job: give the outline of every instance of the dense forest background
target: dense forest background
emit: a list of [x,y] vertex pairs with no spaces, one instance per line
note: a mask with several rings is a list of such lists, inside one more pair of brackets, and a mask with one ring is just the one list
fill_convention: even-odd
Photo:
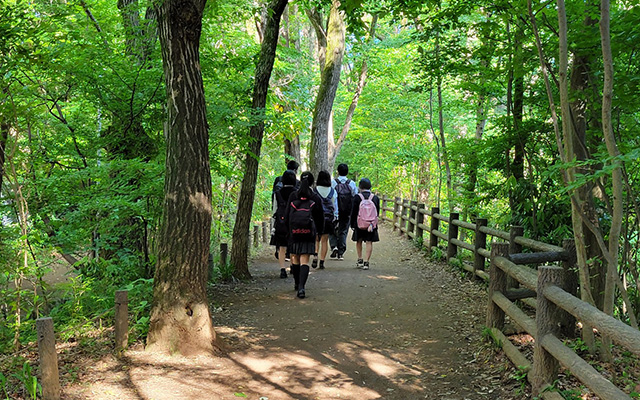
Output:
[[[257,110],[252,103],[262,46],[275,2],[223,0],[208,2],[203,12],[199,59],[205,98],[212,199],[211,253],[216,255],[219,242],[229,242],[235,252],[230,265],[215,265],[209,280],[244,278],[249,246],[233,233],[242,208],[242,184],[251,159],[259,161],[253,195],[250,222],[269,218],[273,179],[284,171],[287,159],[297,159],[305,170],[329,169],[333,174],[338,163],[348,163],[352,180],[368,177],[378,193],[417,200],[472,221],[479,215],[499,226],[521,225],[529,237],[555,244],[574,237],[578,251],[581,297],[636,327],[639,315],[640,115],[640,5],[635,1],[609,2],[465,1],[289,1],[278,25],[278,43],[264,108]],[[135,325],[132,340],[147,337],[165,182],[167,99],[155,3],[139,1],[0,1],[0,346],[5,353],[35,339],[34,319],[45,314],[53,317],[62,332],[91,329],[97,317],[108,318],[112,313],[114,289],[129,288]],[[48,283],[47,274],[62,267],[70,270],[68,282],[54,290]],[[251,130],[262,123],[265,133],[257,139]],[[331,94],[329,77],[335,82],[335,100],[325,101]]]

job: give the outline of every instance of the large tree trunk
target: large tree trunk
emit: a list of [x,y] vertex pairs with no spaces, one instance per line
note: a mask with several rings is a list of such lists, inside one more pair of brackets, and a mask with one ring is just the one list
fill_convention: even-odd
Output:
[[192,355],[212,352],[216,347],[216,336],[211,319],[206,289],[212,210],[212,192],[208,146],[208,130],[204,92],[199,60],[199,44],[205,0],[166,0],[158,7],[159,29],[167,96],[167,118],[165,124],[166,156],[163,213],[158,240],[157,261],[153,289],[153,301],[148,338],[148,350],[154,351]]
[[258,122],[250,127],[250,143],[245,162],[243,179],[239,198],[235,225],[234,226],[232,239],[231,262],[234,267],[234,276],[241,279],[250,279],[251,275],[248,269],[248,235],[250,227],[258,170],[258,165],[264,131],[264,123],[265,107],[270,78],[274,63],[281,17],[288,0],[272,0],[268,7],[269,9],[260,55],[256,68],[253,95],[252,110]]
[[321,76],[321,81],[316,100],[313,116],[311,135],[310,162],[310,168],[315,176],[320,170],[329,170],[328,146],[329,139],[329,126],[333,104],[339,82],[345,46],[345,26],[343,13],[339,10],[340,0],[333,0],[330,13],[327,34],[327,51],[325,64]]

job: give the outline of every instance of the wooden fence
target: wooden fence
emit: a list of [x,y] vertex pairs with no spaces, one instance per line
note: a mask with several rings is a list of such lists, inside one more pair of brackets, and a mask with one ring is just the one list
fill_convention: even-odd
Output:
[[[559,339],[562,335],[573,337],[576,319],[593,328],[636,355],[640,355],[640,332],[575,297],[578,285],[575,269],[575,246],[572,240],[564,240],[561,247],[526,238],[522,227],[514,226],[508,232],[488,227],[487,219],[477,218],[475,223],[460,221],[458,213],[452,212],[448,217],[440,214],[438,207],[427,209],[424,204],[396,197],[392,199],[381,195],[381,220],[393,222],[393,230],[412,239],[425,242],[429,250],[436,248],[441,240],[446,243],[446,257],[448,261],[456,258],[460,249],[468,251],[473,255],[473,264],[462,263],[462,267],[475,277],[489,282],[486,324],[513,364],[528,371],[527,377],[532,386],[534,394],[540,394],[546,399],[563,399],[558,393],[545,391],[557,378],[560,364],[603,400],[623,399],[628,400],[629,396],[604,377]],[[520,327],[534,338],[534,352],[532,362],[515,347],[503,333],[505,316],[509,316]],[[535,319],[530,317],[516,304],[515,299],[535,308]],[[503,240],[487,246],[487,236]],[[470,231],[474,234],[460,236],[460,228]],[[484,270],[487,258],[490,262],[489,274]],[[460,239],[473,237],[473,242]],[[447,229],[441,229],[443,221]],[[537,266],[537,270],[525,265]],[[532,252],[522,252],[525,248]]]

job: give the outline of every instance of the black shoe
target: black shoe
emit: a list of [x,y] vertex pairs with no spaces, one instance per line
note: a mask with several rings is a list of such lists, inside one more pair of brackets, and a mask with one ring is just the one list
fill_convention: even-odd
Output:
[[314,269],[318,267],[318,260],[319,259],[315,258],[314,259],[312,262],[312,268],[314,268]]
[[285,279],[287,278],[287,274],[285,269],[283,268],[282,267],[280,274],[280,278]]
[[320,260],[319,267],[319,269],[325,269],[324,262],[324,260]]
[[297,297],[303,299],[301,298],[305,298],[305,289],[299,289],[297,292]]
[[330,257],[331,258],[337,258],[338,256],[338,249],[337,247],[333,249],[331,254]]

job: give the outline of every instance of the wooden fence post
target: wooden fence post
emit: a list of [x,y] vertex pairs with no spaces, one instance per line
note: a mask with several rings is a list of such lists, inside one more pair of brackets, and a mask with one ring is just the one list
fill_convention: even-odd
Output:
[[431,212],[430,230],[429,241],[429,251],[433,248],[438,246],[438,237],[432,233],[439,230],[439,226],[440,220],[435,217],[436,214],[439,214],[440,210],[439,207],[432,207]]
[[387,201],[388,199],[386,195],[382,195],[381,200],[381,220],[383,223],[386,219],[387,221],[386,214],[386,207]]
[[[415,221],[417,212],[418,211],[414,210],[414,206],[417,207],[417,201],[413,200],[411,200],[409,206],[410,207],[409,211],[408,232],[407,232],[410,237],[413,236],[415,239],[415,229],[416,225]],[[413,220],[414,222],[411,221]]]
[[270,237],[268,229],[268,225],[267,221],[262,221],[262,231],[263,243],[269,243],[269,237]]
[[253,245],[254,247],[258,247],[260,242],[259,237],[259,225],[255,224],[253,226]]
[[545,386],[550,384],[557,379],[557,373],[559,364],[557,360],[541,346],[541,340],[546,334],[558,335],[559,331],[559,309],[554,303],[550,301],[543,295],[545,287],[552,285],[562,287],[562,281],[563,271],[562,267],[554,266],[540,266],[538,270],[536,319],[536,332],[534,348],[532,375],[532,391],[534,395],[538,395],[543,390]]
[[395,231],[400,226],[398,223],[399,206],[401,201],[399,197],[395,197],[394,199],[393,216],[393,230]]
[[[564,239],[562,245],[563,249],[568,253],[568,259],[562,263],[564,272],[563,283],[563,288],[566,292],[576,296],[579,284],[577,271],[576,269],[577,259],[575,243],[574,239]],[[562,316],[560,317],[561,329],[562,334],[566,337],[571,338],[575,338],[576,322],[575,317],[569,313],[561,309]]]
[[423,242],[424,238],[424,229],[420,226],[424,224],[424,218],[425,204],[423,203],[418,203],[417,205],[418,209],[416,215],[416,240]]
[[457,225],[454,225],[454,220],[459,220],[459,213],[452,212],[450,215],[448,230],[448,235],[447,258],[447,262],[451,259],[456,257],[457,253],[457,246],[452,243],[452,239],[457,239],[459,230]]
[[[524,236],[524,227],[520,226],[511,226],[510,230],[509,249],[509,254],[517,254],[522,253],[523,246],[519,244],[514,241],[517,236]],[[517,288],[520,286],[518,281],[513,278],[509,276],[507,279],[507,288]]]
[[406,218],[408,214],[409,209],[407,206],[408,202],[404,200],[402,200],[401,205],[402,207],[400,221],[399,220],[400,225],[400,229],[399,235],[402,236],[407,232],[407,220]]
[[126,349],[128,345],[128,291],[124,290],[119,290],[115,292],[115,347],[116,351],[120,351]]
[[37,340],[38,346],[40,372],[41,376],[40,381],[42,388],[42,398],[45,400],[59,400],[61,396],[61,389],[59,381],[59,374],[57,360],[57,355],[55,347],[55,337],[52,317],[45,317],[36,319]]
[[220,266],[221,268],[226,266],[227,265],[228,245],[227,243],[220,243]]
[[495,328],[501,330],[504,326],[505,313],[498,305],[494,303],[492,297],[495,292],[505,293],[506,291],[507,274],[496,265],[495,260],[498,257],[507,257],[509,244],[507,243],[492,242],[491,247],[490,280],[489,279],[488,298],[488,304],[486,324],[487,328]]
[[476,271],[485,269],[485,257],[479,254],[479,249],[486,249],[486,241],[487,235],[479,229],[487,226],[488,222],[486,218],[476,218],[476,225],[474,243],[474,278],[481,279],[476,273]]

